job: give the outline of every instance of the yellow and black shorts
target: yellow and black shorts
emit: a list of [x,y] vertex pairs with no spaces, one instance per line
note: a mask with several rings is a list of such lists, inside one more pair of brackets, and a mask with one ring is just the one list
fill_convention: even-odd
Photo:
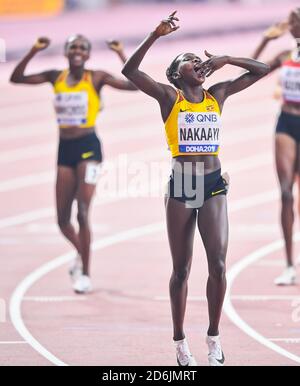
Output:
[[102,155],[101,144],[99,139],[94,132],[78,138],[72,139],[60,139],[58,153],[58,166],[66,166],[74,168],[82,161],[88,161],[92,160],[102,162],[103,157]]
[[219,195],[227,195],[229,184],[223,177],[221,174],[221,169],[219,169],[203,176],[189,175],[172,171],[168,185],[167,197],[173,198],[186,204],[190,207],[198,209],[202,206],[204,202],[213,197]]

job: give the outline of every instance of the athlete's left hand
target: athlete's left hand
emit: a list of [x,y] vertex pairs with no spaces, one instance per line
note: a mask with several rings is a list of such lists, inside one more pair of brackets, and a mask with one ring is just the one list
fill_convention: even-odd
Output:
[[205,50],[205,54],[209,59],[200,64],[202,65],[201,66],[204,70],[205,74],[207,77],[211,75],[212,75],[212,73],[221,68],[225,65],[228,64],[228,59],[229,57],[225,55],[223,56],[218,56],[210,54],[209,52]]
[[119,53],[123,52],[123,45],[120,41],[116,40],[109,40],[111,41],[106,41],[107,44],[109,48],[113,51],[117,53]]

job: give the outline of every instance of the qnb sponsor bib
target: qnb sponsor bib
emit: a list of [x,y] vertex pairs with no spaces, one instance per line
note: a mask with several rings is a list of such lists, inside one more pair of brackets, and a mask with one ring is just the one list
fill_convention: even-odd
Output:
[[210,113],[206,112],[202,113],[198,112],[180,112],[178,115],[178,138],[179,152],[184,153],[201,153],[212,154],[218,152],[220,144],[220,133],[221,123],[219,114],[215,112]]
[[57,120],[60,125],[73,125],[78,126],[87,123],[88,107],[88,94],[85,92],[66,92],[56,94],[56,96],[54,104],[57,116]]
[[282,92],[284,100],[292,102],[300,102],[300,66],[298,67],[294,67],[284,66],[281,71],[281,80]]

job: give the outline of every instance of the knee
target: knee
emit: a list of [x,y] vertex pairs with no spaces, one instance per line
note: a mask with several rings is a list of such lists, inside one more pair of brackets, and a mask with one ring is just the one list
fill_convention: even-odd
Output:
[[173,280],[175,280],[177,284],[182,284],[186,283],[189,277],[190,271],[190,267],[188,266],[189,267],[184,267],[177,269],[173,268],[173,272],[172,276]]
[[60,229],[63,230],[67,227],[69,226],[70,222],[70,217],[66,215],[58,215],[57,219],[57,223]]
[[216,259],[214,259],[212,263],[209,265],[209,277],[213,279],[218,281],[222,281],[225,279],[226,271],[226,266],[224,257],[223,256]]
[[80,227],[83,227],[88,225],[88,207],[84,204],[79,203],[78,206],[78,210],[77,219]]
[[293,194],[292,187],[289,187],[281,186],[281,199],[283,203],[293,203]]

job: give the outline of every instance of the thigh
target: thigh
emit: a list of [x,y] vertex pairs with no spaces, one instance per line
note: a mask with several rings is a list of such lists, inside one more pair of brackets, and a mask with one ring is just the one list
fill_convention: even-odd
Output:
[[64,216],[69,216],[71,212],[72,203],[76,195],[77,185],[77,179],[75,169],[65,166],[58,166],[57,172],[56,187],[56,200],[57,212],[59,217]]
[[196,220],[196,209],[186,208],[184,203],[178,201],[172,198],[167,198],[165,202],[166,206],[166,211],[167,227],[169,243],[173,260],[174,267],[178,269],[185,267],[191,262],[193,251],[193,245]]
[[282,133],[277,133],[275,136],[275,151],[276,167],[279,180],[281,185],[287,185],[291,187],[293,183],[297,166],[297,144],[295,140],[290,136],[286,134]]
[[95,192],[97,182],[99,174],[99,169],[100,165],[99,162],[93,161],[87,161],[85,162],[81,162],[77,165],[76,169],[76,173],[78,185],[77,195],[78,203],[83,203],[88,207]]
[[218,195],[207,200],[198,212],[198,227],[207,255],[209,261],[216,259],[223,259],[225,262],[228,244],[228,223],[227,200],[225,195]]

